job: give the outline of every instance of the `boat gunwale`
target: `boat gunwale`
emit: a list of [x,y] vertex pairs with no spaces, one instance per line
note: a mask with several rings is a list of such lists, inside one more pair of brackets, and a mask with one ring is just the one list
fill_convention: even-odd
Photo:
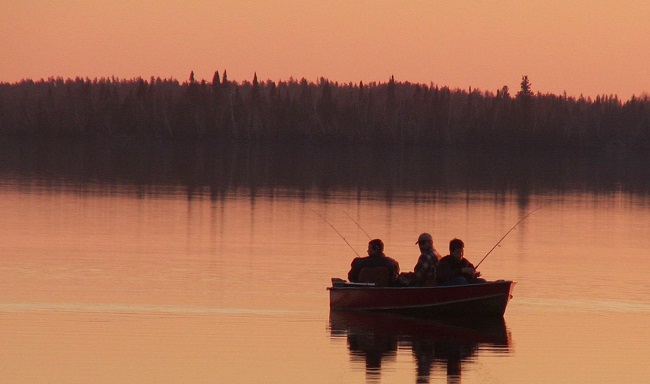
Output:
[[499,284],[498,285],[504,284],[515,285],[517,281],[509,280],[499,280],[495,281],[490,281],[478,283],[457,285],[422,286],[384,286],[362,285],[356,285],[352,284],[348,285],[345,284],[337,286],[329,286],[325,288],[328,290],[421,290],[444,289],[449,289],[458,288],[456,289],[471,287],[476,287]]

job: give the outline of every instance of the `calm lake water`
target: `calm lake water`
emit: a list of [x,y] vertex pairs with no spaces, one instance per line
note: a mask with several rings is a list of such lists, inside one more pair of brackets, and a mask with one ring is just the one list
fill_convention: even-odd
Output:
[[[252,148],[237,149],[206,145],[132,147],[95,144],[17,145],[3,143],[0,158],[0,285],[0,383],[280,383],[509,383],[534,382],[645,383],[650,375],[650,283],[650,235],[650,163],[643,154],[617,153],[479,155],[421,150],[385,153],[377,149]],[[419,252],[414,242],[422,231],[432,232],[437,248],[445,255],[448,241],[455,236],[466,241],[466,257],[476,264],[523,216],[542,206],[514,229],[479,267],[485,278],[518,281],[503,321],[476,327],[373,316],[354,316],[329,312],[327,287],[331,277],[346,277],[351,259],[365,251],[369,235],[385,240],[387,254],[399,261],[403,272],[412,270]]]

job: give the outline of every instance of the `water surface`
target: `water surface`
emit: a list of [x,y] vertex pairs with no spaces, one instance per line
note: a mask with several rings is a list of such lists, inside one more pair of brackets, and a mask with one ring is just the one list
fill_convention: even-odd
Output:
[[[50,159],[21,167],[14,161],[24,155],[2,156],[0,191],[0,334],[3,340],[0,369],[2,381],[17,383],[92,383],[351,382],[571,382],[643,382],[650,372],[646,340],[650,339],[649,236],[650,200],[639,158],[622,157],[600,171],[586,156],[552,160],[548,169],[541,160],[530,159],[526,165],[494,160],[496,171],[479,161],[435,160],[430,171],[417,177],[423,166],[409,164],[422,153],[386,160],[389,172],[372,171],[377,163],[353,164],[314,152],[314,159],[295,163],[285,158],[286,167],[275,169],[265,152],[247,152],[246,160],[205,152],[211,160],[163,156],[173,167],[164,172],[143,165],[137,176],[120,170],[115,159],[92,154],[93,167],[82,157],[79,163]],[[450,239],[457,236],[466,242],[466,257],[477,263],[526,213],[544,206],[516,227],[479,267],[486,279],[512,279],[518,282],[503,322],[478,328],[460,324],[423,323],[383,317],[347,318],[330,313],[326,288],[331,277],[346,277],[351,259],[365,250],[369,235],[385,240],[387,254],[399,261],[403,271],[411,271],[419,254],[414,242],[421,231],[429,231],[443,254]],[[305,171],[330,160],[336,165],[331,174]],[[96,167],[98,157],[105,160],[102,174]],[[526,170],[524,179],[508,170]]]

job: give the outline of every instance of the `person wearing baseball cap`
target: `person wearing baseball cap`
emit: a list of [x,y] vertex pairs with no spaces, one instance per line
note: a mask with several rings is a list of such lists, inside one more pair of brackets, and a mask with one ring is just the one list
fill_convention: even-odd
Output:
[[432,236],[428,232],[420,234],[416,243],[419,247],[421,253],[414,269],[410,284],[412,286],[429,286],[436,285],[436,280],[435,269],[441,256],[434,246]]

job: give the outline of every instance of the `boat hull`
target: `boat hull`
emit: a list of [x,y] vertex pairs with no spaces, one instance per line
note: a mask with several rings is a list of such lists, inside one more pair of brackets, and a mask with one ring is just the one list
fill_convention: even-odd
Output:
[[504,315],[508,303],[511,297],[515,282],[511,281],[496,281],[477,284],[450,286],[424,287],[387,287],[359,286],[344,284],[336,286],[328,287],[330,299],[330,309],[337,310],[376,311],[389,312],[418,317],[457,316],[498,317]]

